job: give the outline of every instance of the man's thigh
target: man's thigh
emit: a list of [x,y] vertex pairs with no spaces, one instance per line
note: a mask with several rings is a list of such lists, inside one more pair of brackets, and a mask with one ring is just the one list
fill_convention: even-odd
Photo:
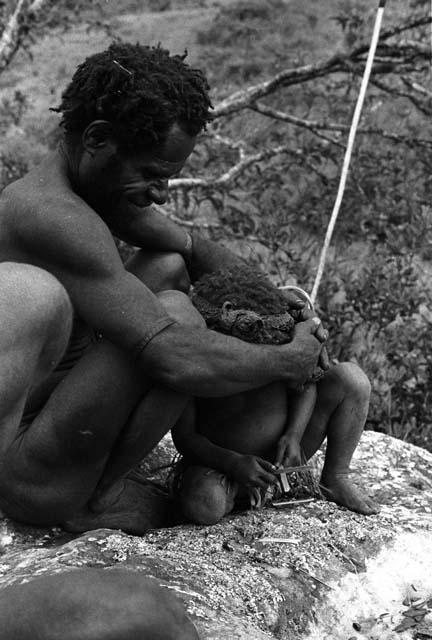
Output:
[[43,270],[30,265],[15,263],[0,263],[0,453],[8,443],[19,423],[30,390],[36,380],[43,380],[60,359],[66,347],[71,327],[72,308],[65,289],[52,275]]

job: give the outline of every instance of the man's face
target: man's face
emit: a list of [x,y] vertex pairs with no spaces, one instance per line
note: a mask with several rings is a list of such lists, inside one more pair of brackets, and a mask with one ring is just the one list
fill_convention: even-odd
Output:
[[168,180],[174,177],[180,172],[194,147],[196,139],[185,133],[179,125],[174,124],[168,132],[165,142],[148,150],[130,151],[119,151],[116,144],[112,142],[98,147],[91,153],[84,153],[80,163],[79,174],[80,189],[87,202],[97,210],[99,214],[111,221],[122,217],[122,213],[129,209],[133,210],[145,208],[153,203],[162,204],[166,201],[168,194]]

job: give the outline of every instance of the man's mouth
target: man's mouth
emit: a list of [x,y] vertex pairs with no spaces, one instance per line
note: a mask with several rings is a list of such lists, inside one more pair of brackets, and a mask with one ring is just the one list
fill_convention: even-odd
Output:
[[148,196],[142,194],[136,193],[126,193],[126,198],[128,202],[132,204],[141,208],[144,208],[149,206],[152,204],[152,200],[148,198]]

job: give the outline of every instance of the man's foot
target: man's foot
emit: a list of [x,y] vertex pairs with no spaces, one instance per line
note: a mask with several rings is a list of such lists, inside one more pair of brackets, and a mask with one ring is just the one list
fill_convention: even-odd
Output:
[[376,503],[360,489],[353,484],[347,474],[335,474],[321,477],[320,487],[324,496],[329,500],[350,510],[359,513],[367,515],[377,514],[380,510],[378,504]]
[[151,529],[173,526],[177,523],[173,501],[167,494],[150,483],[145,483],[129,478],[125,478],[120,481],[100,500],[76,514],[62,525],[65,530],[76,533],[101,528],[120,529],[127,533],[135,535],[141,535]]

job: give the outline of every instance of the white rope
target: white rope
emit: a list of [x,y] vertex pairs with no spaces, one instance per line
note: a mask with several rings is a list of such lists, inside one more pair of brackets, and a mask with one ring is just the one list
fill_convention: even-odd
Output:
[[311,295],[312,304],[315,302],[323,274],[324,268],[329,247],[340,208],[345,188],[355,137],[359,122],[369,80],[378,41],[384,10],[385,0],[380,0],[371,41],[364,73],[349,134],[337,195],[327,230],[321,253],[317,272]]
[[[384,10],[386,0],[379,0],[379,4],[372,37],[366,64],[350,130],[337,195],[321,252],[317,273],[310,298],[312,306],[314,305],[323,274],[325,264],[328,250],[341,204],[345,188],[354,141],[361,114],[378,41]],[[289,287],[279,287],[282,289]]]

